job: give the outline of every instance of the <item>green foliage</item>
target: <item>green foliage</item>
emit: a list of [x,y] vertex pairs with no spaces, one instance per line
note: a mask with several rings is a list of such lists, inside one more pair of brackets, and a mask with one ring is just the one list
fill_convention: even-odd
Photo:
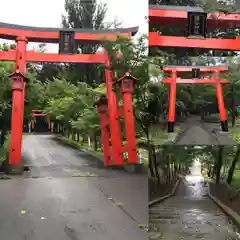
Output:
[[[91,29],[97,30],[104,28],[104,21],[107,10],[106,4],[99,3],[95,0],[90,1],[72,0],[65,0],[65,8],[66,14],[62,16],[62,26],[65,28]],[[67,72],[66,74],[68,79],[69,77],[74,84],[79,81],[86,82],[89,84],[93,84],[95,80],[100,84],[103,80],[103,73],[98,65],[94,64],[88,65],[90,64],[72,64],[66,67]],[[86,54],[95,53],[100,46],[96,44],[85,44],[83,45],[79,43],[76,47],[76,52]]]
[[51,117],[61,121],[66,125],[71,124],[72,128],[79,131],[83,132],[87,132],[91,130],[91,129],[95,130],[99,128],[99,124],[97,112],[95,107],[93,106],[96,93],[97,90],[91,88],[85,83],[79,83],[75,85],[63,78],[61,79],[54,78],[54,80],[50,81],[45,84],[45,103],[44,112],[51,115]]
[[10,139],[10,135],[11,134],[7,133],[5,138],[5,142],[4,143],[2,147],[1,145],[0,152],[0,167],[2,163],[6,160],[7,160],[8,155],[9,151]]

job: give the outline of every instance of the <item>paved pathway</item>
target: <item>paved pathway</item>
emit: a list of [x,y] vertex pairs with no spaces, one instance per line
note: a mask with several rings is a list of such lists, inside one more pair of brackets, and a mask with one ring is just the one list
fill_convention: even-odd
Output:
[[[60,145],[50,138],[52,136],[39,136],[32,135],[24,137],[23,151],[25,156],[31,156],[33,160],[29,162],[33,171],[19,179],[3,180],[0,183],[0,240],[41,240],[45,239],[58,240],[123,240],[128,239],[135,240],[145,240],[149,237],[147,232],[139,228],[138,224],[146,224],[148,220],[147,207],[147,175],[131,175],[122,171],[116,171],[99,168],[95,162],[85,153],[76,151]],[[86,172],[97,174],[97,177],[72,177],[72,175],[77,173],[86,174]]]
[[200,168],[195,168],[190,176],[187,176],[180,185],[175,196],[161,203],[150,208],[149,212],[150,224],[150,240],[160,240],[166,239],[177,240],[181,239],[188,240],[200,239],[205,240],[235,240],[240,239],[240,235],[235,226],[231,224],[229,220],[219,208],[214,203],[214,202],[207,197],[207,189],[200,175]]
[[188,119],[183,123],[180,124],[180,127],[182,130],[176,139],[176,144],[181,145],[192,145],[190,144],[199,145],[236,145],[236,143],[228,134],[228,132],[222,132],[221,129],[220,123],[205,123],[200,120],[200,117],[197,117],[193,116]]

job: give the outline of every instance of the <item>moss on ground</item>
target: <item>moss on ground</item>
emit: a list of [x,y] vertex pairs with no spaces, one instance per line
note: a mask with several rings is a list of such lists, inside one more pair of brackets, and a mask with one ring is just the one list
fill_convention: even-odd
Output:
[[57,139],[58,140],[63,143],[65,144],[73,147],[80,150],[89,152],[90,153],[94,156],[98,158],[102,158],[103,156],[103,152],[101,151],[95,151],[87,146],[86,144],[80,144],[80,143],[75,141],[70,138],[72,137],[68,138],[63,136],[58,136]]
[[240,143],[240,119],[237,119],[234,127],[230,127],[229,130],[229,134],[232,138],[232,139],[238,143]]
[[[85,143],[83,144],[79,144],[81,143],[72,140],[70,136],[70,138],[62,136],[60,136],[56,137],[56,139],[64,144],[68,145],[69,146],[73,147],[82,151],[86,151],[93,155],[94,156],[98,158],[102,158],[102,160],[104,156],[102,151],[95,151],[91,148]],[[142,163],[143,163],[145,168],[148,168],[148,151],[146,149],[140,148],[137,150],[140,151],[142,154]]]

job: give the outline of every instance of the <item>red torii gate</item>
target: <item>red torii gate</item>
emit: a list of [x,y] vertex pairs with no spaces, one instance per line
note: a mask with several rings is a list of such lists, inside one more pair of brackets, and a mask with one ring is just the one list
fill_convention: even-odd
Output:
[[[24,170],[21,161],[22,133],[23,129],[24,103],[25,88],[28,78],[27,79],[26,64],[28,62],[52,62],[59,63],[63,62],[72,63],[77,63],[104,64],[106,68],[105,72],[109,109],[111,108],[110,121],[112,126],[116,126],[111,131],[111,135],[120,135],[120,129],[119,122],[115,117],[117,113],[116,95],[112,89],[112,72],[106,69],[110,65],[109,58],[106,53],[86,54],[68,54],[73,52],[75,41],[82,44],[89,43],[94,44],[101,43],[104,39],[113,41],[117,39],[118,36],[124,36],[128,38],[132,36],[138,31],[138,27],[118,29],[102,30],[66,29],[32,27],[16,25],[4,23],[0,23],[0,38],[16,41],[16,50],[11,50],[3,52],[0,52],[0,60],[7,61],[15,61],[15,72],[9,76],[12,82],[12,107],[11,130],[9,156],[9,172],[14,173],[20,173]],[[50,53],[42,53],[30,51],[27,51],[27,43],[29,42],[60,43],[60,54]],[[123,162],[120,152],[121,144],[120,139],[113,139],[112,143],[114,164],[122,164]]]
[[[196,7],[173,6],[157,5],[149,5],[149,24],[154,25],[177,27],[186,27],[187,36],[166,36],[162,35],[157,32],[149,32],[149,47],[177,47],[210,49],[227,50],[235,51],[240,50],[240,38],[236,36],[236,39],[228,39],[206,38],[206,24],[209,29],[224,28],[233,28],[240,25],[240,14],[228,14],[217,12],[208,14],[204,12],[202,8]],[[221,84],[227,83],[227,80],[220,80],[218,77],[220,71],[227,71],[224,66],[222,70],[221,68],[213,68],[210,72],[214,73],[212,78],[197,80],[192,80],[188,79],[182,80],[177,77],[177,72],[185,72],[192,71],[193,68],[200,68],[198,67],[191,67],[190,71],[184,67],[175,68],[177,67],[171,69],[172,77],[164,80],[164,83],[170,84],[170,101],[169,108],[168,131],[172,133],[175,117],[176,86],[176,83],[185,83],[197,84],[201,83],[216,84],[216,93],[218,100],[219,109],[222,128],[223,131],[228,131],[227,120],[225,109]],[[209,72],[209,69],[201,67],[200,71],[205,72]],[[166,72],[167,68],[165,68]]]
[[[42,113],[42,110],[32,110],[31,116],[34,117],[42,116],[44,117],[45,115],[48,125],[48,129],[51,130],[51,125],[50,116],[47,114]],[[31,126],[33,130],[35,126],[33,118],[31,121]]]
[[[174,132],[175,114],[177,84],[211,84],[216,86],[216,95],[218,102],[218,106],[220,115],[220,119],[222,128],[222,131],[228,131],[227,116],[224,103],[223,93],[221,85],[229,83],[229,80],[219,78],[219,73],[228,71],[228,67],[224,66],[213,67],[199,66],[165,66],[162,70],[166,73],[171,73],[171,77],[164,78],[162,83],[170,85],[169,103],[168,122],[168,132]],[[191,79],[183,79],[177,76],[178,73],[186,73],[193,72],[195,71],[198,73],[212,73],[212,77],[204,77],[200,79],[195,78]]]

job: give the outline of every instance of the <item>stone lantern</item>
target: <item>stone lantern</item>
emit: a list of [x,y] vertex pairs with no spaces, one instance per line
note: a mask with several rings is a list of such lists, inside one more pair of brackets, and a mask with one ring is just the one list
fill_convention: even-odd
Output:
[[99,100],[95,102],[94,105],[97,106],[98,110],[98,113],[101,115],[106,115],[108,112],[108,101],[105,95],[103,95],[98,99]]

